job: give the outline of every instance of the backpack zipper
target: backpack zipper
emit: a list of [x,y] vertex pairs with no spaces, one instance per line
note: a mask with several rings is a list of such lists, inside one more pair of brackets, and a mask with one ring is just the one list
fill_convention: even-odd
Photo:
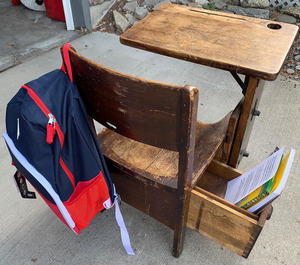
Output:
[[[49,119],[47,125],[47,135],[46,140],[48,144],[48,126],[49,128],[49,140],[50,142],[52,137],[52,143],[55,133],[56,132],[57,132],[59,140],[61,147],[61,151],[63,148],[64,140],[64,136],[61,130],[59,125],[56,121],[56,120],[55,116],[51,113],[44,103],[39,97],[33,90],[32,88],[26,85],[23,85],[22,88],[26,89],[28,93],[28,94],[42,111]],[[72,184],[74,189],[75,189],[75,180],[73,175],[63,161],[61,155],[59,161],[61,166],[69,178]]]
[[[50,121],[50,115],[56,122],[56,118],[55,117],[49,110],[43,102],[33,90],[33,89],[26,85],[23,85],[22,88],[26,89],[29,95],[34,101],[42,111],[49,119]],[[64,136],[60,128],[59,124],[55,122],[55,131],[57,131],[57,132],[61,146],[61,148],[63,148],[64,138]]]
[[55,131],[56,120],[52,114],[50,114],[52,113],[48,114],[49,118],[47,126],[47,135],[46,140],[48,144],[52,144],[55,134],[56,130]]

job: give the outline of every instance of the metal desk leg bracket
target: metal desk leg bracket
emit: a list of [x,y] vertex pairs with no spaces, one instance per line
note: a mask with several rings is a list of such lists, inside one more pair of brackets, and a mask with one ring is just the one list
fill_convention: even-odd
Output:
[[231,74],[237,82],[242,89],[242,92],[244,96],[245,96],[247,89],[249,81],[249,76],[247,75],[245,75],[245,77],[244,81],[242,81],[238,74],[235,72],[230,72]]

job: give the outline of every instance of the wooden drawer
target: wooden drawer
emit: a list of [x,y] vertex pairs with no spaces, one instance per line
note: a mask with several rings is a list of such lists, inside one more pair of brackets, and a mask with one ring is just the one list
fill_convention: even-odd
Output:
[[187,227],[197,231],[208,238],[209,238],[236,253],[244,257],[248,256],[256,241],[272,208],[271,203],[267,206],[258,214],[251,213],[228,202],[223,199],[226,189],[227,181],[239,176],[241,172],[222,163],[214,160],[208,168],[198,183],[191,192],[187,222]]

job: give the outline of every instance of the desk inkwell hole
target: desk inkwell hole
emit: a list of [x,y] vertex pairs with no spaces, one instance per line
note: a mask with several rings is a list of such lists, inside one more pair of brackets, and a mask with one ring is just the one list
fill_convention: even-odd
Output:
[[269,28],[275,30],[281,29],[282,26],[279,24],[274,23],[270,23],[266,26]]

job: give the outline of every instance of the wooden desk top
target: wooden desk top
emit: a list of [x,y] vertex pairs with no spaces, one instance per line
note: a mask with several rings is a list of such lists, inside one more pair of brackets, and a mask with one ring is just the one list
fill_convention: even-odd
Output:
[[[291,46],[298,31],[298,26],[290,24],[283,23],[220,12],[171,4],[165,4],[160,7],[120,36],[121,43],[138,48],[173,57],[209,66],[252,76],[263,79],[270,80],[276,79]],[[273,29],[268,27],[278,27],[281,29]]]

